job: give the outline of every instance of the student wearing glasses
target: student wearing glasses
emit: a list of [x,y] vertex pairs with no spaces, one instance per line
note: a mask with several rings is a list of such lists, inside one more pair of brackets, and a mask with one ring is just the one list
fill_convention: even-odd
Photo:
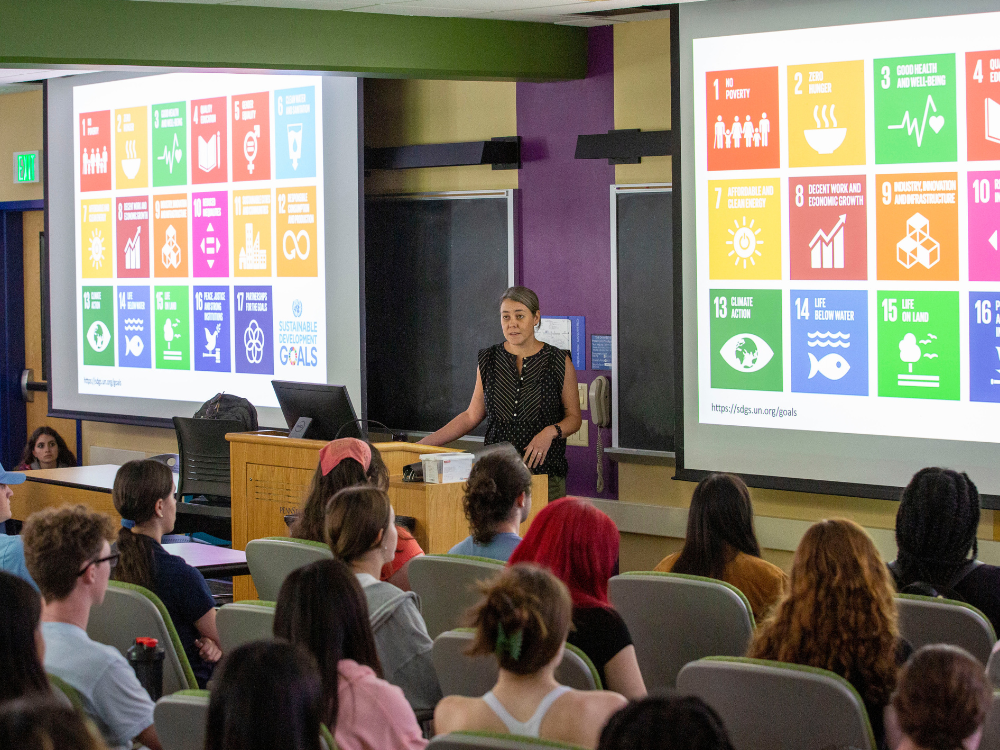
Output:
[[111,750],[131,748],[134,739],[152,750],[162,750],[153,722],[153,703],[125,658],[115,648],[92,641],[86,633],[91,608],[103,602],[112,570],[118,559],[118,554],[112,554],[108,540],[112,530],[108,518],[79,505],[45,509],[29,516],[22,533],[28,570],[39,587],[44,600],[42,632],[45,643],[44,670],[64,680],[80,693],[85,714],[96,724]]

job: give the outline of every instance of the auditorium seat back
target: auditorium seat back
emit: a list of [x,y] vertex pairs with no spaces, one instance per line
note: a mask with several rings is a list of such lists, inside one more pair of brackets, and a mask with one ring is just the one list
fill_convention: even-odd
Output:
[[161,600],[152,592],[140,586],[111,580],[102,604],[91,609],[87,630],[89,637],[98,642],[114,647],[124,655],[134,644],[137,637],[155,637],[166,652],[163,667],[163,696],[185,689],[196,689],[198,685],[172,620]]
[[216,623],[222,650],[226,654],[239,646],[255,641],[272,639],[275,613],[275,602],[252,600],[225,604],[217,610]]
[[679,672],[685,664],[706,656],[741,656],[746,653],[754,628],[754,620],[751,608],[745,596],[730,584],[713,579],[676,573],[636,572],[613,577],[609,582],[609,600],[626,622],[635,647],[638,664],[649,692],[669,690],[674,687]]
[[429,750],[544,750],[548,748],[571,750],[579,750],[576,746],[554,741],[516,735],[487,732],[454,732],[449,734],[439,735],[432,739],[428,746]]
[[160,741],[164,750],[204,750],[208,709],[210,695],[208,690],[184,690],[170,695],[166,695],[157,702],[154,709],[154,723]]
[[959,646],[965,649],[984,664],[988,662],[992,650],[998,639],[989,620],[980,610],[966,603],[948,599],[907,594],[896,594],[896,601],[899,617],[900,634],[916,649],[924,645],[940,643]]
[[686,665],[677,677],[678,694],[698,696],[717,712],[726,728],[735,750],[824,750],[830,748],[853,748],[857,750],[876,750],[875,740],[865,707],[859,694],[846,680],[830,671],[800,665],[739,657],[707,657]]
[[[480,697],[494,687],[499,675],[499,666],[494,655],[470,656],[465,653],[473,643],[475,631],[466,628],[448,631],[439,635],[434,641],[432,659],[443,695],[459,695],[469,697]],[[562,661],[555,670],[555,679],[562,684],[578,690],[603,689],[596,669],[590,659],[575,646],[567,643]]]
[[333,555],[326,544],[287,537],[269,537],[248,541],[246,548],[247,563],[259,598],[266,601],[276,601],[282,584],[290,572],[313,562],[325,559],[332,559]]
[[1000,691],[994,691],[993,696],[992,703],[986,717],[978,750],[1000,750]]
[[485,558],[455,555],[435,554],[416,557],[409,561],[407,571],[411,588],[420,597],[421,609],[429,634],[432,639],[444,632],[461,626],[463,613],[480,599],[481,595],[477,587],[478,582],[490,579],[504,568],[503,562]]

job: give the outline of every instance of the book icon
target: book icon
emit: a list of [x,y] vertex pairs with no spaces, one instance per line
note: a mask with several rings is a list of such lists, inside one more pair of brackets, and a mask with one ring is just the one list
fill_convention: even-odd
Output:
[[985,100],[985,128],[986,132],[985,136],[988,141],[1000,143],[1000,104],[988,97]]
[[200,170],[204,172],[209,172],[217,168],[221,162],[221,156],[220,152],[221,144],[221,137],[218,131],[206,141],[202,136],[198,135],[198,165]]

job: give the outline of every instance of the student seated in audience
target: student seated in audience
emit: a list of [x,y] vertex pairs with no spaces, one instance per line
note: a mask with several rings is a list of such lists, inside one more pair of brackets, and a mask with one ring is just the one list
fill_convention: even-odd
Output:
[[153,750],[162,750],[153,723],[153,703],[124,656],[115,648],[91,640],[86,633],[91,608],[103,602],[117,554],[112,554],[107,540],[111,535],[111,526],[107,517],[79,505],[45,509],[33,514],[27,520],[23,533],[27,565],[44,598],[42,631],[45,643],[45,670],[66,682],[80,694],[84,710],[97,725],[108,745],[114,750],[131,747],[134,738]]
[[289,643],[269,641],[257,641],[240,646],[227,655],[214,680],[208,709],[205,750],[273,750],[281,748],[300,750],[320,750],[321,720],[323,701],[322,685],[315,661],[307,652]]
[[573,604],[566,586],[548,571],[536,565],[523,563],[506,569],[491,581],[482,585],[483,599],[468,612],[467,619],[477,629],[470,655],[495,655],[500,667],[499,678],[495,687],[480,699],[454,695],[443,698],[435,712],[435,730],[439,734],[457,731],[493,731],[559,741],[589,748],[596,747],[601,729],[609,717],[626,703],[620,694],[607,691],[578,691],[558,683],[553,673],[562,660],[572,619]]
[[534,562],[550,570],[568,587],[573,603],[573,628],[567,641],[584,651],[597,668],[604,687],[632,699],[645,697],[646,690],[627,625],[608,600],[608,580],[618,571],[619,533],[612,519],[588,503],[569,497],[556,500],[538,513],[523,540],[511,556],[509,563]]
[[31,470],[61,468],[77,466],[77,459],[60,434],[52,428],[47,426],[41,426],[34,431],[27,442],[18,465],[16,469],[20,471]]
[[981,736],[982,728],[994,694],[982,665],[966,651],[954,646],[940,644],[921,647],[902,669],[891,705],[903,737],[896,750],[977,750]]
[[94,735],[81,716],[69,707],[58,703],[55,699],[32,697],[23,698],[0,705],[0,748],[22,750],[109,750],[103,741]]
[[329,500],[326,518],[326,532],[332,554],[350,566],[362,587],[366,598],[378,653],[386,680],[401,688],[414,711],[423,712],[434,708],[441,696],[441,692],[431,658],[432,643],[417,604],[417,596],[378,579],[384,565],[393,558],[397,542],[397,531],[394,522],[394,512],[385,491],[369,486],[357,486],[341,490]]
[[631,702],[612,716],[602,730],[597,750],[734,750],[723,723],[714,710],[697,697],[680,697],[652,696],[641,700]]
[[26,479],[25,474],[18,472],[6,471],[0,464],[0,571],[5,571],[18,576],[36,586],[26,566],[23,542],[21,536],[4,534],[4,523],[12,517],[11,500],[13,493],[12,487],[23,483]]
[[656,566],[655,571],[680,573],[713,578],[729,583],[739,589],[747,598],[756,619],[761,619],[780,597],[787,585],[787,576],[780,568],[762,559],[760,548],[754,529],[753,512],[748,488],[738,476],[716,473],[705,478],[696,487],[692,495],[684,547],[680,552],[669,555]]
[[127,461],[117,472],[112,491],[112,498],[116,509],[125,521],[131,522],[131,528],[120,528],[117,539],[118,564],[113,573],[114,580],[141,586],[155,593],[161,600],[169,613],[200,688],[205,686],[222,654],[217,630],[214,598],[202,574],[179,557],[168,553],[161,544],[162,537],[172,531],[175,525],[177,508],[173,475],[169,467],[156,460]]
[[512,445],[504,443],[480,455],[474,465],[466,484],[463,502],[465,514],[469,522],[471,535],[450,550],[450,554],[470,555],[490,558],[506,562],[521,540],[519,533],[520,524],[527,518],[531,508],[531,473]]
[[0,663],[3,676],[0,680],[0,704],[28,695],[43,696],[50,694],[50,687],[42,664],[45,648],[40,626],[42,602],[40,596],[27,582],[16,576],[0,571]]
[[982,563],[976,559],[978,550],[976,534],[980,518],[980,500],[977,488],[966,474],[939,468],[926,468],[916,473],[904,491],[897,511],[896,522],[897,559],[889,565],[897,590],[952,598],[973,605],[986,615],[996,631],[1000,633],[1000,567]]
[[318,663],[323,687],[323,721],[334,735],[339,750],[421,750],[427,745],[413,712],[400,688],[385,681],[371,628],[365,596],[353,572],[340,560],[322,560],[295,570],[286,578],[279,593],[274,623],[274,636],[297,645],[311,653]]
[[[330,499],[340,490],[350,486],[371,485],[385,491],[389,485],[389,473],[378,449],[369,443],[355,438],[342,438],[330,442],[320,451],[319,464],[314,474],[307,499],[301,514],[290,529],[291,537],[327,543],[324,526],[326,509]],[[406,591],[410,590],[406,567],[409,560],[424,553],[412,535],[406,529],[397,529],[398,539],[393,559],[384,566],[379,580],[387,581]]]
[[885,747],[884,712],[896,683],[897,669],[912,649],[899,636],[894,594],[887,569],[871,539],[859,525],[849,519],[819,521],[807,530],[795,553],[788,592],[756,632],[748,653],[752,657],[801,664],[829,670],[847,679],[859,693],[864,703],[879,747]]

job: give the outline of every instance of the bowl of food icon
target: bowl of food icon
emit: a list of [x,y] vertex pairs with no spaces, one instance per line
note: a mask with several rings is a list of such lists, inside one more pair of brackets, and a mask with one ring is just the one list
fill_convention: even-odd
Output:
[[833,153],[843,142],[846,136],[847,128],[826,128],[824,129],[808,129],[804,130],[804,136],[808,143],[817,153],[825,155]]
[[122,170],[130,181],[135,178],[140,168],[141,162],[141,158],[127,158],[121,160]]

